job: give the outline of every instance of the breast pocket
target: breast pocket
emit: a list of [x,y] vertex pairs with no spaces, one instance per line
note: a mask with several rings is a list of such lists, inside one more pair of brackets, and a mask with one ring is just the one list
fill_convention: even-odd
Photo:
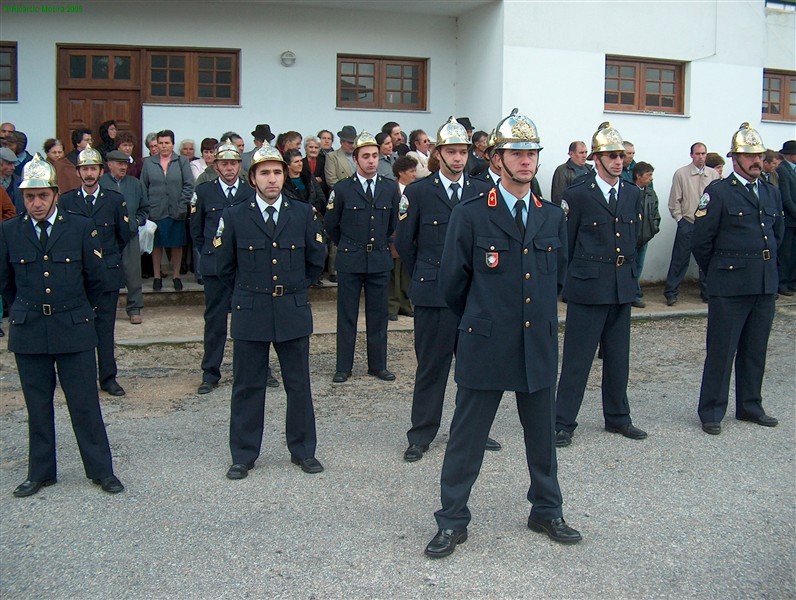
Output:
[[342,217],[342,224],[344,228],[350,227],[363,228],[367,227],[370,219],[370,209],[366,203],[357,199],[350,202],[346,201]]
[[509,248],[509,240],[504,238],[480,237],[476,237],[475,256],[473,257],[474,267],[479,273],[494,274],[498,274],[504,271],[507,255]]
[[449,215],[445,214],[432,214],[428,215],[423,215],[420,221],[420,234],[421,242],[426,241],[433,244],[444,244]]
[[54,269],[59,276],[64,277],[66,281],[74,281],[82,276],[82,255],[80,250],[76,249],[72,251],[66,251],[52,252],[50,256]]
[[250,272],[259,270],[257,268],[265,267],[266,241],[263,239],[238,239],[237,244],[237,251],[238,265],[241,270]]
[[560,238],[556,237],[546,237],[542,238],[534,238],[533,243],[534,245],[538,269],[543,273],[547,274],[557,272],[558,266],[558,260],[559,250],[562,246]]
[[276,251],[276,257],[280,264],[292,270],[302,270],[305,264],[305,238],[286,238],[278,240],[278,247]]
[[9,260],[12,266],[17,282],[17,287],[30,284],[34,275],[39,270],[38,262],[39,260],[39,255],[34,249],[23,252],[10,252],[9,256]]
[[588,218],[584,217],[578,231],[578,238],[577,242],[582,252],[590,254],[599,254],[603,247],[607,245],[613,246],[612,235],[613,237],[613,217],[606,215],[601,215]]

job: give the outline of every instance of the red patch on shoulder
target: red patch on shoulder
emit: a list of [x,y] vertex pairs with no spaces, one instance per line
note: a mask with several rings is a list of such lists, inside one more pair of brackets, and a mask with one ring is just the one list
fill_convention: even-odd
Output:
[[492,188],[489,193],[488,197],[488,201],[487,203],[489,207],[494,208],[497,206],[497,195],[496,188]]

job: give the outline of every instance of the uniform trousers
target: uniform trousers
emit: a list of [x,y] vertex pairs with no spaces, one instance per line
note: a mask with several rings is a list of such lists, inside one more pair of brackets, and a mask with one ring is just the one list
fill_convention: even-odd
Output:
[[707,350],[702,379],[698,411],[702,423],[721,421],[727,410],[730,379],[734,358],[735,365],[736,417],[744,418],[764,415],[762,404],[762,383],[765,367],[768,340],[775,310],[775,296],[771,294],[728,297],[710,297],[707,333]]
[[227,325],[232,293],[232,289],[223,283],[217,276],[207,274],[204,278],[204,299],[205,303],[204,320],[204,352],[201,366],[203,373],[202,378],[203,382],[214,384],[219,382],[221,377],[220,368],[223,358],[227,336]]
[[796,290],[796,227],[786,226],[784,229],[784,234],[782,242],[778,250],[779,272],[779,289],[785,289]]
[[60,385],[63,390],[86,475],[89,479],[103,479],[113,474],[111,453],[100,407],[96,382],[97,370],[94,349],[88,351],[60,354],[15,354],[18,373],[28,413],[29,435],[29,456],[28,479],[32,481],[43,481],[56,478],[56,446],[53,398],[56,385],[56,365]]
[[230,446],[233,464],[251,464],[260,456],[264,424],[266,389],[270,346],[274,347],[281,366],[283,381],[287,397],[286,418],[286,443],[291,454],[299,459],[314,457],[316,446],[316,436],[315,419],[310,386],[309,359],[309,336],[282,342],[270,342],[233,340],[233,366],[234,380],[232,388],[230,430]]
[[141,266],[140,243],[137,233],[131,233],[130,238],[122,253],[122,263],[127,294],[126,312],[128,316],[140,314],[143,307],[143,299]]
[[[683,218],[678,221],[669,269],[667,275],[664,296],[668,298],[678,295],[679,287],[687,272],[690,262],[692,241],[691,241],[694,224]],[[703,299],[708,297],[704,273],[699,269],[700,294]]]
[[576,419],[582,403],[586,386],[598,344],[602,341],[603,357],[602,395],[605,427],[618,427],[631,422],[627,392],[629,373],[630,317],[631,307],[630,303],[593,305],[575,303],[570,300],[567,305],[566,330],[563,350],[562,369],[559,381],[556,405],[556,431],[573,431],[577,426]]
[[100,385],[104,386],[116,378],[117,372],[114,343],[116,314],[119,290],[108,292],[103,292],[96,306],[94,324],[98,339],[97,352],[97,359]]
[[397,315],[401,311],[405,312],[412,311],[412,305],[409,299],[408,294],[411,279],[400,258],[393,258],[394,266],[390,274],[390,280],[388,304],[388,313],[391,315]]
[[[461,530],[468,526],[471,516],[467,503],[473,486],[478,476],[483,460],[486,441],[504,392],[500,390],[476,390],[459,385],[457,391],[456,404],[441,474],[441,500],[442,508],[434,514],[439,528]],[[562,499],[557,477],[557,465],[554,428],[554,391],[552,386],[530,393],[516,392],[516,405],[523,428],[527,462],[531,481],[527,497],[532,506],[531,515],[540,520],[551,520],[562,516]]]
[[407,433],[408,443],[412,445],[426,446],[432,442],[437,434],[441,423],[445,393],[458,335],[459,318],[448,307],[437,307],[415,306],[415,351],[417,362],[411,417],[412,426]]
[[367,364],[369,370],[386,370],[387,338],[387,316],[388,292],[390,271],[374,273],[351,273],[338,271],[337,320],[337,361],[336,372],[352,372],[361,292],[364,286],[367,348]]

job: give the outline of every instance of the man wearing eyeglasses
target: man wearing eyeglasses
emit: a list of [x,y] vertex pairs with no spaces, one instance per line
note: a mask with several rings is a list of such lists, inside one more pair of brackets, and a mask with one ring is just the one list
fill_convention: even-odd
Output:
[[588,159],[594,161],[596,173],[583,178],[565,191],[563,205],[568,212],[567,224],[569,265],[563,295],[568,301],[562,364],[556,403],[556,447],[570,446],[597,345],[602,341],[603,355],[602,401],[606,431],[637,440],[647,438],[647,433],[632,424],[627,395],[631,304],[635,299],[638,276],[636,249],[641,223],[641,199],[638,187],[621,179],[625,151],[620,133],[607,122],[602,124],[592,138],[592,149]]

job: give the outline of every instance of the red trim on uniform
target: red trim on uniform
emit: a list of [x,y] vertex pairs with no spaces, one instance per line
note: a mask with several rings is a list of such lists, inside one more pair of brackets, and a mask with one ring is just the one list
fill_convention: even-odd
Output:
[[493,208],[497,207],[497,193],[496,188],[492,188],[489,193],[488,197],[488,201],[487,203],[489,207]]
[[532,193],[532,196],[534,200],[535,206],[538,208],[542,208],[542,205],[538,198]]

